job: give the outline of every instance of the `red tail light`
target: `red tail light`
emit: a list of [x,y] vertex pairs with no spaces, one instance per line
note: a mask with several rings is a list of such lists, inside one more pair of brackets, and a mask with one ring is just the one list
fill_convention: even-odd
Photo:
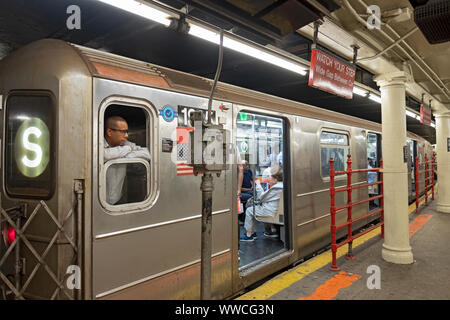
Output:
[[7,230],[6,235],[6,239],[9,244],[12,244],[14,242],[15,238],[15,232],[14,228],[10,226]]

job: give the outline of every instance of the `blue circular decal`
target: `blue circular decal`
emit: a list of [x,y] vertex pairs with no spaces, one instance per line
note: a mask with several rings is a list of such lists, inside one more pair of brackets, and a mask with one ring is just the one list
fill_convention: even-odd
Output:
[[164,119],[165,121],[170,122],[177,116],[177,114],[170,105],[165,105],[161,111],[160,109],[160,114]]

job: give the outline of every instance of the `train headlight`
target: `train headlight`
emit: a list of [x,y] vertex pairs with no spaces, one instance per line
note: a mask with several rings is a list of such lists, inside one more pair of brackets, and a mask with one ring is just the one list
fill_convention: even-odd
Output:
[[24,121],[19,128],[16,135],[14,148],[16,165],[22,174],[28,177],[33,178],[37,177],[44,172],[49,162],[50,156],[50,136],[48,128],[42,120],[38,118],[31,118]]

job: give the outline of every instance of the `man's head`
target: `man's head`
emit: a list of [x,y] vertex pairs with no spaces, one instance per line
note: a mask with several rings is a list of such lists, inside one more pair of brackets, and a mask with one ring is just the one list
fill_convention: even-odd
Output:
[[105,133],[105,138],[110,146],[110,147],[123,146],[128,138],[128,125],[125,119],[121,117],[117,116],[113,116],[106,119],[105,128],[106,128]]
[[244,160],[242,162],[244,172],[246,172],[249,168],[249,166],[248,161]]

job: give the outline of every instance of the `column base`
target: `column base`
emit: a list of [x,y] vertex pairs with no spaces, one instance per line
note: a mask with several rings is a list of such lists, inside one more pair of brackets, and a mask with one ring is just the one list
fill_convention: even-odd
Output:
[[382,257],[385,261],[397,264],[412,264],[414,261],[412,252],[411,247],[405,248],[391,248],[383,244],[382,253]]
[[450,213],[450,205],[444,204],[440,204],[438,203],[436,207],[436,210],[442,213]]

